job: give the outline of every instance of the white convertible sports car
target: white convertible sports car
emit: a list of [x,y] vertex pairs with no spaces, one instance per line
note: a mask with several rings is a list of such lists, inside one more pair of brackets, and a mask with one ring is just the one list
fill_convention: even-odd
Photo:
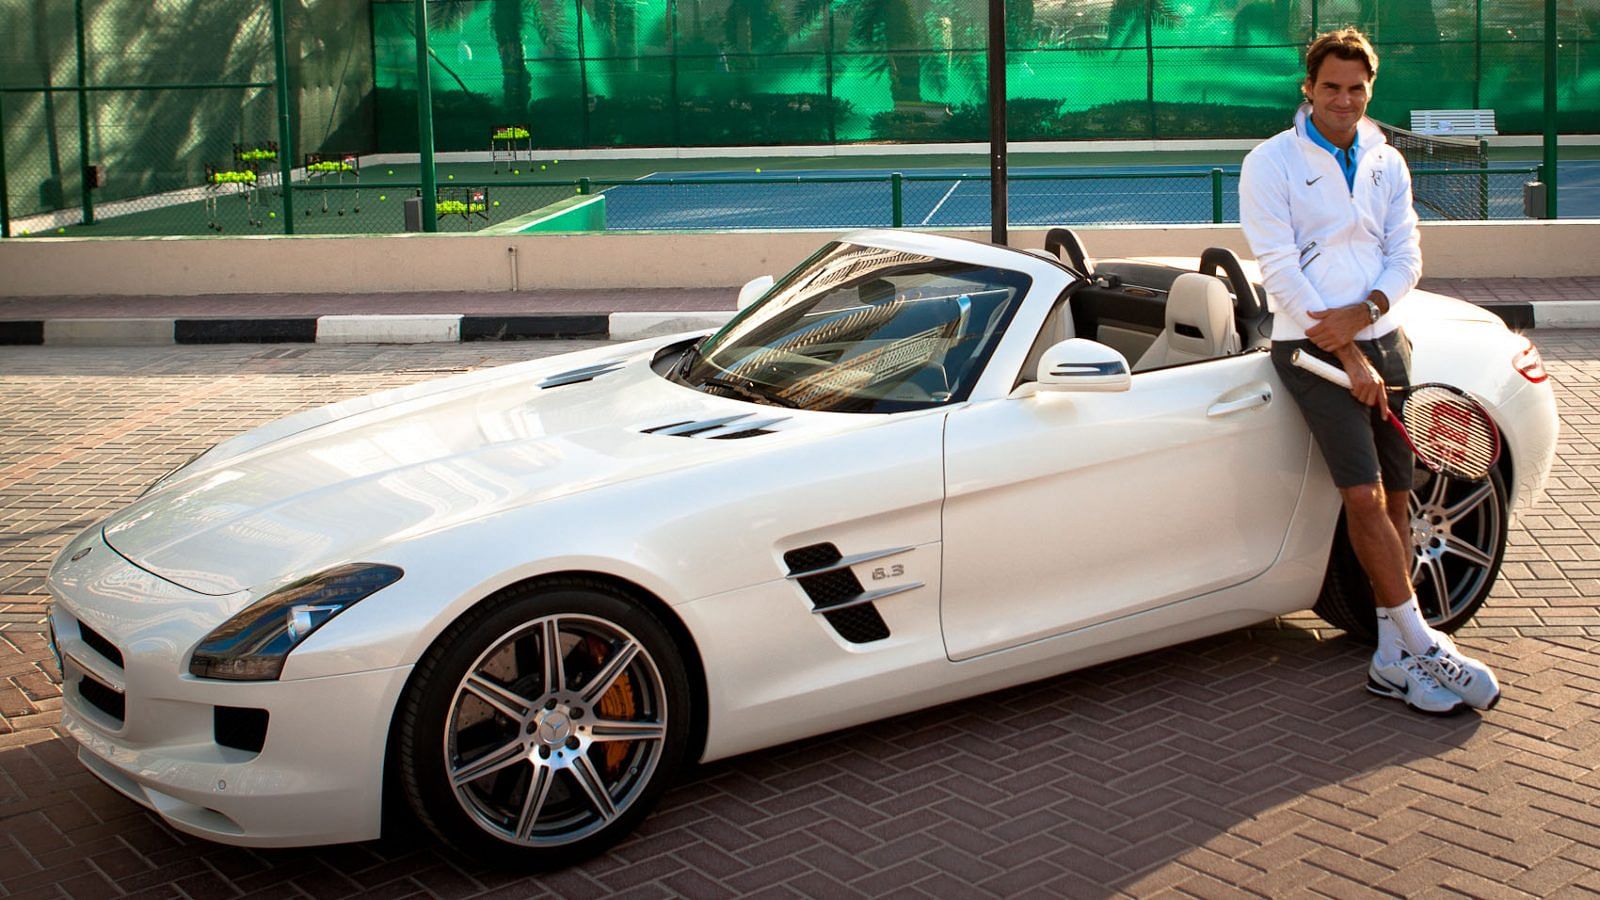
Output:
[[[91,772],[184,832],[239,845],[284,846],[375,838],[387,804],[467,851],[538,867],[569,863],[620,838],[642,817],[684,762],[716,759],[1194,639],[1309,607],[1357,635],[1374,630],[1369,592],[1342,534],[1339,499],[1300,415],[1269,362],[1264,295],[1229,251],[1211,251],[1194,263],[1086,259],[1071,232],[1056,230],[1045,253],[909,232],[863,231],[828,244],[781,280],[758,279],[741,292],[739,314],[715,334],[674,335],[473,372],[300,413],[223,442],[155,484],[138,501],[72,540],[51,571],[52,626],[64,672],[63,720]],[[1486,483],[1423,478],[1413,496],[1415,572],[1425,612],[1449,631],[1477,610],[1498,573],[1509,517],[1542,490],[1559,427],[1552,393],[1534,345],[1473,305],[1417,291],[1395,308],[1415,343],[1415,376],[1472,390],[1503,426],[1507,451]]]

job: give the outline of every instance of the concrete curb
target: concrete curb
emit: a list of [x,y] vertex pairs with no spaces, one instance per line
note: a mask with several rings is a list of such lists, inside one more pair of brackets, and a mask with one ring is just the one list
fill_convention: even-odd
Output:
[[734,314],[730,311],[680,312],[567,313],[508,316],[444,314],[212,318],[67,318],[43,320],[0,320],[0,345],[101,346],[141,346],[183,344],[261,343],[414,343],[572,338],[628,340],[722,326]]
[[[317,317],[187,318],[71,318],[40,320],[0,320],[0,345],[101,346],[141,346],[175,344],[261,343],[405,343],[580,338],[624,341],[722,326],[734,315],[731,311],[698,311],[694,312],[621,312],[608,314],[462,315],[329,315]],[[1515,329],[1600,328],[1600,301],[1569,301],[1490,301],[1479,304]]]

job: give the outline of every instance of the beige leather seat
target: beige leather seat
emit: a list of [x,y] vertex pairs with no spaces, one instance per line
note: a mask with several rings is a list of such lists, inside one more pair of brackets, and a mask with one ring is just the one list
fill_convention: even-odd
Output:
[[1225,284],[1214,276],[1197,273],[1186,273],[1179,276],[1171,286],[1165,308],[1165,329],[1133,366],[1134,372],[1231,355],[1240,351],[1240,341],[1234,323],[1233,298]]

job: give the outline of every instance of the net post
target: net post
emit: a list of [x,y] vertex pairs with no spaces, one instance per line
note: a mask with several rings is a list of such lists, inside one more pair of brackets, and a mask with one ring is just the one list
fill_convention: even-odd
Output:
[[1223,187],[1223,169],[1215,167],[1210,171],[1212,199],[1212,224],[1220,224],[1224,222],[1223,213],[1224,198]]
[[583,177],[578,180],[577,193],[581,195],[588,195],[592,193],[592,183],[589,177]]
[[295,223],[292,189],[292,172],[294,155],[292,141],[293,132],[288,94],[287,55],[283,0],[272,0],[271,10],[273,23],[274,63],[276,79],[276,101],[278,117],[279,149],[278,158],[282,199],[284,234],[294,235]]
[[899,172],[891,173],[892,209],[892,227],[897,228],[903,227],[903,174]]

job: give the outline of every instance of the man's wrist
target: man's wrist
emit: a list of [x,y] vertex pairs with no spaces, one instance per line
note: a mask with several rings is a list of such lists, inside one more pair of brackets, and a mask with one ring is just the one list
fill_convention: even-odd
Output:
[[1383,291],[1374,289],[1370,292],[1367,300],[1375,304],[1381,314],[1387,314],[1390,308],[1390,302],[1388,297]]

